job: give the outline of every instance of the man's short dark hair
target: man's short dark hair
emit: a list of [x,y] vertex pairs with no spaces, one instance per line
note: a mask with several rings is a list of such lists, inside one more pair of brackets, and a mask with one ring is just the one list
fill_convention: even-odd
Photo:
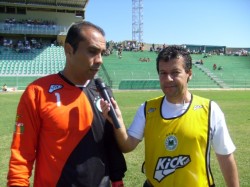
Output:
[[73,49],[73,53],[75,53],[78,47],[79,43],[80,42],[85,40],[86,39],[84,35],[81,32],[82,28],[93,28],[100,32],[104,37],[105,35],[105,34],[104,30],[100,27],[90,22],[86,21],[80,21],[72,24],[69,29],[65,40],[65,43],[69,43],[72,47]]
[[163,49],[162,50],[158,55],[156,60],[157,66],[157,71],[159,74],[159,61],[162,61],[167,62],[171,60],[179,58],[180,56],[184,58],[184,61],[185,69],[187,72],[191,70],[192,68],[192,59],[190,53],[184,48],[180,46],[174,45],[170,46],[169,46]]

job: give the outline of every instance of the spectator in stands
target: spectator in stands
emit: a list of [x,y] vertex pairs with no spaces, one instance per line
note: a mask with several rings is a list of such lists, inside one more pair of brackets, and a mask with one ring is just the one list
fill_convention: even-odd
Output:
[[220,66],[219,65],[218,70],[223,70],[223,68],[224,67]]
[[215,64],[213,64],[213,70],[216,70],[217,69],[217,65]]
[[7,85],[5,83],[2,87],[2,91],[7,91]]
[[[104,118],[100,111],[99,101],[100,95],[94,83],[94,79],[103,62],[101,53],[105,51],[106,47],[105,34],[101,28],[87,21],[84,21],[73,24],[70,28],[67,34],[64,47],[66,58],[66,63],[65,68],[61,72],[38,79],[30,84],[23,93],[17,108],[16,125],[11,147],[11,153],[8,176],[8,186],[30,186],[29,179],[35,162],[35,167],[34,186],[53,187],[75,186],[98,187],[110,187],[110,179],[112,182],[112,187],[122,187],[124,174],[126,170],[126,165],[124,157],[115,140],[112,127]],[[111,89],[106,90],[112,95]]]
[[139,47],[139,49],[142,53],[144,50],[144,43],[141,43]]
[[122,58],[122,53],[123,49],[121,44],[118,48],[118,54],[119,58]]
[[203,60],[201,58],[200,60],[195,62],[195,64],[198,64],[203,65]]
[[112,53],[110,53],[110,49],[107,48],[103,53],[102,55],[104,56],[108,56]]
[[203,57],[203,58],[207,58],[208,56],[206,53]]
[[152,47],[152,51],[155,51],[155,44],[153,42]]
[[143,58],[139,58],[139,61],[142,62],[150,62],[150,58],[146,57],[148,58],[145,57]]
[[161,52],[160,51],[162,50],[162,48],[158,46],[156,49],[156,52],[157,54]]
[[131,50],[132,51],[136,50],[137,49],[136,46],[135,42],[131,42],[133,43],[130,45],[132,45]]
[[[122,118],[121,112],[115,100],[110,99],[116,111],[121,128],[114,130],[120,147],[124,153],[132,151],[144,138],[145,146],[145,160],[144,167],[147,179],[143,187],[162,186],[172,186],[177,187],[190,186],[215,186],[210,167],[210,144],[214,149],[224,178],[228,187],[239,187],[238,171],[234,157],[235,146],[232,141],[228,131],[223,113],[218,105],[214,101],[194,95],[188,89],[188,83],[192,76],[192,60],[190,54],[183,48],[179,46],[169,46],[162,50],[159,54],[156,60],[160,83],[164,95],[149,100],[140,106],[131,125],[127,131]],[[101,106],[104,116],[111,120],[108,114],[110,107],[109,103],[101,99]]]

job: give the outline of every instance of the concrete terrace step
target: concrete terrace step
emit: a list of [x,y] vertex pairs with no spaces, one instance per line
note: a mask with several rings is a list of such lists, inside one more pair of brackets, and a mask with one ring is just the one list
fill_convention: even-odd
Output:
[[212,72],[207,68],[202,65],[194,63],[192,64],[198,68],[203,72],[209,77],[218,85],[222,88],[230,88],[224,81],[219,78]]

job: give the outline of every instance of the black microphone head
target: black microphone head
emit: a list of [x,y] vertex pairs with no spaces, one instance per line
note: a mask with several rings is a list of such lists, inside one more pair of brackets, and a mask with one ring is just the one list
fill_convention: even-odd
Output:
[[103,82],[101,78],[96,78],[95,80],[95,84],[97,88],[101,90],[106,88],[106,86],[104,82]]

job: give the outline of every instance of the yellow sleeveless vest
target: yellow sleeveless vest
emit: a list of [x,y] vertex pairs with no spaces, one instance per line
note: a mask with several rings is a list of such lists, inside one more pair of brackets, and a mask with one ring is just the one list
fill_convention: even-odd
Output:
[[161,107],[164,97],[160,97],[147,101],[145,109],[146,121],[144,134],[145,144],[145,170],[147,178],[154,187],[203,187],[214,186],[214,183],[210,168],[210,143],[209,139],[210,133],[209,131],[210,127],[209,119],[210,113],[210,100],[193,95],[192,94],[192,99],[189,107],[183,115],[169,119],[164,119],[161,114]]

